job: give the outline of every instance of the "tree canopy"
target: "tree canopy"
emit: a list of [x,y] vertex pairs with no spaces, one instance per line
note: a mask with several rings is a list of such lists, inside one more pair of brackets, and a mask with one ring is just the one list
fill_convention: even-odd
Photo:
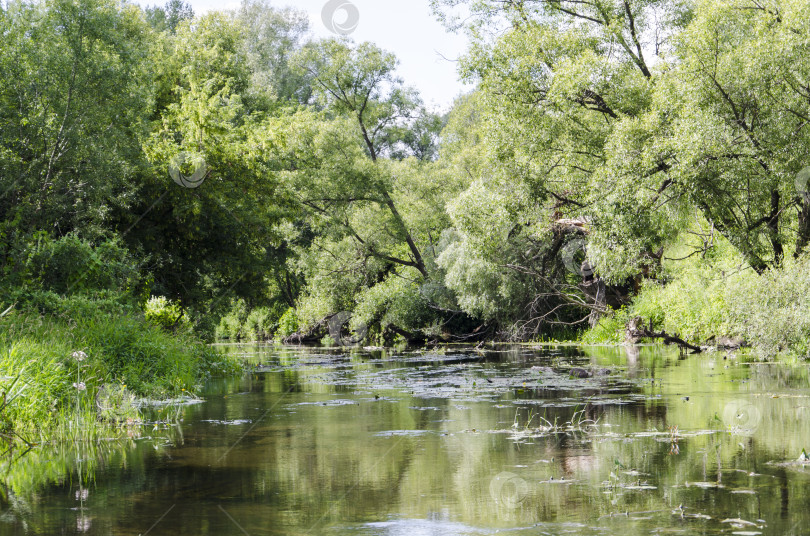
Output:
[[374,44],[341,39],[312,39],[305,14],[258,0],[246,0],[238,9],[197,15],[181,0],[146,9],[110,0],[10,2],[0,10],[0,257],[7,298],[42,237],[83,241],[95,248],[112,241],[135,259],[139,277],[128,280],[142,300],[159,295],[178,302],[201,330],[210,330],[226,312],[242,318],[261,308],[269,322],[311,329],[342,310],[353,313],[352,325],[367,324],[378,340],[470,340],[486,336],[532,338],[591,320],[627,303],[646,283],[667,283],[664,261],[704,256],[722,240],[756,274],[780,268],[789,256],[800,257],[810,241],[809,161],[810,83],[810,6],[800,0],[588,0],[433,0],[434,13],[452,30],[467,32],[472,44],[460,63],[460,74],[475,86],[445,113],[430,109],[397,73],[398,58]]

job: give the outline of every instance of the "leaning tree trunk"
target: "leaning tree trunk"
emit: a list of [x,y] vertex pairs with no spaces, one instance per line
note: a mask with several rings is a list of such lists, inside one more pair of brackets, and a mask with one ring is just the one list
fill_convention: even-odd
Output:
[[810,242],[810,199],[804,199],[799,206],[798,229],[795,257],[798,257],[803,252]]
[[588,284],[588,293],[592,295],[594,308],[590,312],[588,320],[591,328],[595,327],[607,309],[607,287],[603,279],[597,278]]

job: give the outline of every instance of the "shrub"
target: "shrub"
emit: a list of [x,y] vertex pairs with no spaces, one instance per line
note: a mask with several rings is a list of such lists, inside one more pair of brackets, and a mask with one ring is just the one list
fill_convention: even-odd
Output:
[[697,343],[721,336],[729,335],[732,328],[728,324],[728,305],[726,301],[726,290],[729,282],[710,270],[697,270],[688,272],[666,285],[655,283],[647,283],[632,304],[632,315],[641,317],[647,322],[652,318],[654,326],[671,333],[676,333],[686,340]]
[[295,309],[291,307],[283,314],[279,321],[279,326],[275,336],[278,338],[283,338],[297,332],[299,328],[299,324],[297,315]]
[[232,302],[231,307],[227,314],[222,317],[214,332],[217,339],[228,339],[234,341],[240,340],[243,336],[243,326],[248,316],[247,305],[243,300],[237,300]]
[[382,327],[392,325],[411,331],[416,331],[431,325],[436,316],[420,292],[419,286],[398,274],[392,276],[360,293],[357,299],[358,303],[351,321],[351,328],[355,328],[359,325],[370,325],[377,323]]
[[17,309],[35,311],[40,314],[48,315],[66,319],[87,317],[99,314],[117,316],[135,313],[138,309],[134,301],[116,291],[100,291],[91,296],[80,294],[64,296],[49,290],[30,290],[17,293]]
[[118,240],[109,240],[95,245],[72,234],[56,239],[46,236],[41,236],[27,248],[29,256],[22,260],[25,275],[30,286],[62,295],[72,293],[94,294],[98,291],[112,291],[124,293],[133,288],[139,281],[139,277],[137,264]]
[[242,333],[247,339],[255,341],[263,341],[270,340],[279,327],[279,320],[287,310],[280,303],[272,307],[261,307],[252,310],[248,316],[242,328]]
[[730,317],[735,329],[736,334],[747,340],[761,357],[772,357],[780,353],[810,357],[810,273],[810,255],[805,255],[798,260],[786,259],[780,268],[771,270],[760,276],[751,273],[747,278],[737,280],[729,289]]
[[44,233],[39,233],[26,244],[10,249],[0,286],[0,301],[4,303],[15,303],[18,310],[35,311],[39,314],[58,316],[64,319],[84,317],[95,314],[122,315],[133,313],[137,310],[136,289],[140,284],[137,264],[117,240],[109,240],[95,245],[72,234],[56,239]]
[[630,318],[640,316],[647,325],[651,320],[655,329],[661,329],[696,344],[718,337],[731,335],[735,332],[729,317],[729,289],[739,281],[746,278],[751,271],[741,272],[742,259],[737,251],[724,239],[717,237],[713,247],[704,254],[690,255],[694,250],[688,243],[690,234],[677,241],[675,246],[668,252],[671,257],[684,259],[664,262],[662,279],[666,282],[647,280],[630,306],[610,318],[605,318],[582,339],[588,342],[620,342],[617,323],[624,326]]
[[723,239],[717,238],[715,247],[704,256],[699,255],[667,266],[667,283],[647,282],[628,309],[606,318],[582,337],[584,342],[619,342],[617,332],[631,317],[640,316],[646,321],[651,319],[657,329],[664,329],[694,343],[704,342],[716,337],[733,336],[741,337],[751,345],[755,353],[764,358],[772,358],[778,355],[810,356],[810,255],[806,254],[798,259],[787,257],[779,268],[773,268],[760,276],[746,266],[737,252]]
[[146,303],[144,309],[144,315],[147,321],[167,331],[188,331],[190,327],[190,322],[184,311],[179,304],[173,302],[162,296],[156,296],[149,299]]
[[625,329],[630,316],[628,309],[623,307],[617,311],[613,311],[603,316],[591,330],[585,331],[581,338],[582,342],[588,344],[618,344],[624,342],[626,337]]

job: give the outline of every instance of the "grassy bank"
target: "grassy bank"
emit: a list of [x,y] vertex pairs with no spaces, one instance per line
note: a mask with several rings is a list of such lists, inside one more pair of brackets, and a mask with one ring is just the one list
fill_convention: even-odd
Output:
[[[758,275],[727,241],[716,239],[712,247],[685,260],[664,261],[659,279],[647,281],[633,300],[632,304],[603,318],[596,327],[584,334],[582,340],[589,343],[618,343],[624,341],[626,323],[637,315],[653,325],[655,329],[677,334],[691,344],[711,344],[722,338],[732,338],[745,342],[757,358],[810,358],[810,255],[786,256],[778,266]],[[696,249],[685,240],[680,251],[676,250],[672,256],[680,259]]]
[[236,361],[197,341],[191,335],[169,333],[137,316],[131,315],[112,316],[100,314],[70,319],[27,313],[10,313],[0,320],[0,391],[3,397],[0,415],[0,432],[5,438],[32,443],[74,438],[92,439],[140,421],[137,398],[168,398],[191,395],[208,376],[237,372],[240,366]]

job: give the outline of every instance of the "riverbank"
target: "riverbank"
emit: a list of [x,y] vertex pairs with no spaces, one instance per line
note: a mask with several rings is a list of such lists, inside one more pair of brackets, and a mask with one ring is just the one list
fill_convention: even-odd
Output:
[[221,320],[217,332],[218,338],[228,338],[231,342],[273,340],[292,344],[351,345],[397,347],[410,344],[433,346],[453,343],[478,344],[485,342],[571,342],[589,344],[623,344],[627,342],[651,342],[650,338],[641,337],[628,341],[628,326],[636,319],[643,321],[644,332],[669,334],[695,347],[747,348],[758,359],[804,359],[810,354],[810,255],[786,256],[777,267],[758,273],[728,241],[717,239],[711,249],[699,255],[690,254],[698,247],[684,240],[672,249],[672,258],[663,258],[659,271],[638,282],[637,288],[627,292],[623,303],[605,307],[595,327],[588,327],[589,303],[578,301],[569,323],[538,322],[536,331],[521,337],[516,336],[515,326],[529,322],[527,317],[516,323],[498,326],[499,319],[454,315],[466,318],[466,322],[427,324],[418,316],[410,323],[393,321],[390,314],[370,317],[361,310],[308,314],[305,305],[283,312],[248,308],[242,303],[235,304]]
[[3,399],[0,408],[0,435],[10,443],[30,445],[62,440],[92,440],[126,434],[126,428],[141,423],[140,400],[192,397],[204,380],[212,376],[239,372],[242,368],[237,358],[225,356],[186,333],[170,333],[135,315],[97,315],[67,317],[45,316],[27,312],[9,311],[0,321],[0,389]]

